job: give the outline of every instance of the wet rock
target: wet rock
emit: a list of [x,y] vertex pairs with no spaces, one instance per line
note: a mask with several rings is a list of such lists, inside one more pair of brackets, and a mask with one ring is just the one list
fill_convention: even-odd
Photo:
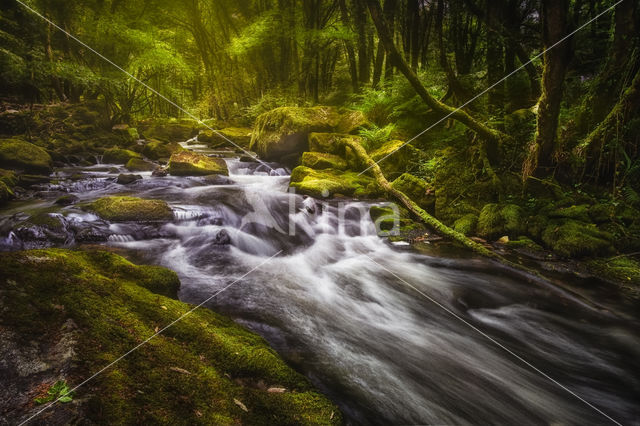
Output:
[[184,150],[180,144],[174,142],[172,143],[168,143],[153,139],[143,146],[142,153],[147,157],[153,160],[166,159],[170,157],[173,153],[178,152]]
[[216,158],[212,158],[199,154],[187,151],[182,151],[172,155],[168,165],[168,170],[171,175],[178,176],[201,176],[215,174],[229,175],[226,163],[223,159]]
[[18,184],[23,187],[27,188],[28,187],[45,183],[49,183],[51,180],[50,176],[38,175],[22,174],[18,176]]
[[80,199],[75,195],[71,194],[67,194],[62,196],[55,200],[54,204],[64,206],[71,205],[77,202]]
[[143,199],[135,197],[119,196],[111,196],[101,198],[85,206],[87,210],[94,212],[103,219],[111,221],[167,221],[173,219],[173,212],[166,202],[162,200]]
[[142,156],[140,154],[130,150],[117,148],[112,148],[105,151],[103,155],[103,163],[126,164],[130,159],[135,158],[142,159]]
[[125,167],[130,171],[151,171],[155,170],[158,166],[156,164],[137,158],[132,158],[126,163]]
[[11,169],[23,170],[29,173],[43,174],[47,174],[51,173],[52,167],[52,160],[50,155],[43,149],[35,145],[19,139],[0,139],[0,167]]
[[229,185],[234,183],[232,180],[225,176],[221,175],[208,175],[203,178],[203,182],[208,185]]
[[257,159],[251,156],[247,155],[242,155],[239,157],[239,161],[245,163],[250,163],[257,162]]
[[[252,130],[248,128],[226,128],[215,131],[209,130],[201,130],[197,138],[198,142],[206,143],[212,145],[218,146],[222,145],[231,146],[237,145],[245,149],[248,148],[251,140]],[[233,142],[233,144],[229,142],[229,140]]]
[[231,238],[227,231],[226,230],[222,230],[217,233],[212,242],[213,244],[218,245],[227,245],[231,243]]
[[131,174],[119,174],[117,179],[116,181],[118,184],[127,185],[139,180],[143,179],[141,175]]
[[76,242],[85,243],[93,243],[104,242],[108,240],[108,236],[107,232],[98,228],[94,227],[86,227],[76,232],[75,237]]
[[158,168],[154,170],[153,170],[151,174],[152,176],[157,177],[164,177],[168,175],[168,171],[164,168]]

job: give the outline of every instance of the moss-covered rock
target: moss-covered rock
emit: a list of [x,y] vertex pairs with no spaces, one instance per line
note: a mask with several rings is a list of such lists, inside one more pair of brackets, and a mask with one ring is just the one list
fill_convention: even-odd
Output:
[[201,176],[214,174],[229,175],[226,163],[222,158],[213,158],[200,154],[189,151],[180,151],[172,155],[168,164],[168,171],[171,175],[178,176]]
[[143,199],[135,197],[123,196],[111,196],[98,199],[84,206],[85,209],[93,212],[105,220],[114,221],[167,221],[173,219],[173,212],[166,202],[162,200]]
[[126,163],[125,167],[130,171],[151,171],[155,170],[158,166],[151,162],[138,158],[132,158]]
[[381,194],[381,190],[375,181],[370,177],[363,175],[359,176],[356,172],[350,171],[341,171],[330,169],[320,170],[316,170],[303,166],[298,166],[292,171],[290,185],[299,193],[312,196],[318,198],[340,195],[345,196],[351,196],[361,198],[373,198]]
[[104,151],[102,159],[102,163],[117,164],[126,164],[129,160],[133,158],[142,159],[142,155],[136,152],[130,150],[118,148],[111,148]]
[[140,175],[134,174],[119,174],[116,180],[117,183],[123,185],[127,185],[142,179],[144,178]]
[[573,219],[585,222],[590,222],[589,206],[585,204],[580,205],[574,205],[553,210],[547,215],[551,218],[564,218]]
[[155,139],[167,142],[181,142],[191,138],[197,135],[199,130],[202,126],[194,120],[186,119],[150,119],[138,122],[138,128],[143,136],[147,139]]
[[18,182],[18,177],[14,171],[8,170],[0,169],[0,204],[6,203],[6,202],[14,197],[14,188]]
[[153,160],[168,159],[170,158],[172,154],[181,151],[185,149],[179,144],[174,142],[168,143],[153,139],[143,146],[142,152],[146,157]]
[[[296,163],[298,157],[305,151],[309,151],[309,144],[308,137],[311,132],[330,132],[349,133],[359,126],[362,121],[356,117],[363,117],[352,111],[341,111],[333,107],[317,106],[315,107],[280,107],[262,114],[257,119],[251,138],[250,149],[256,152],[266,160]],[[313,149],[313,151],[326,152],[326,151]]]
[[131,127],[126,124],[117,124],[112,127],[112,132],[120,138],[126,143],[130,143],[134,142],[140,138],[139,134],[136,128]]
[[560,219],[551,222],[542,233],[542,240],[546,246],[561,256],[565,257],[576,258],[587,256],[607,254],[613,252],[612,239],[612,235],[601,231],[593,224],[589,224],[570,219]]
[[36,173],[49,174],[52,169],[52,160],[50,155],[43,149],[31,143],[18,139],[0,139],[0,167],[10,169],[14,169],[23,170],[30,173]]
[[392,187],[406,194],[423,209],[432,215],[435,208],[435,196],[430,185],[425,180],[408,173],[404,173],[391,183]]
[[[35,420],[47,423],[55,419],[64,419],[63,423],[122,424],[305,424],[329,425],[342,423],[339,409],[314,390],[305,378],[288,367],[261,337],[245,330],[228,318],[201,307],[184,316],[193,307],[174,299],[178,284],[177,276],[164,268],[134,265],[115,254],[99,251],[36,250],[4,254],[0,267],[0,322],[2,349],[15,355],[3,360],[7,371],[24,373],[4,375],[0,401],[3,418],[17,424],[43,408],[32,401],[44,394],[53,383],[64,379],[72,387],[117,359],[169,324],[174,324],[94,378],[89,386],[82,386],[75,391],[72,402],[55,404]],[[273,387],[284,388],[284,392],[268,392]]]
[[406,171],[412,160],[417,163],[420,158],[420,152],[411,145],[399,140],[394,140],[384,143],[383,145],[369,153],[370,157],[378,164],[387,179],[393,179]]
[[198,141],[204,143],[217,146],[227,145],[228,146],[235,146],[227,141],[229,140],[244,149],[249,149],[250,143],[251,141],[252,129],[246,128],[231,127],[213,131],[208,129],[200,131],[198,135]]
[[2,181],[0,181],[0,205],[4,204],[12,198],[13,194],[13,193],[6,184]]
[[491,203],[485,205],[481,211],[478,219],[477,232],[480,236],[491,239],[497,238],[505,235],[514,238],[524,233],[526,229],[526,224],[523,215],[523,211],[519,206],[512,204],[501,205]]
[[345,151],[344,144],[340,141],[346,137],[361,139],[357,136],[335,133],[323,133],[313,132],[309,134],[309,151],[332,154],[344,157],[345,155]]
[[345,170],[348,166],[346,160],[336,155],[317,152],[304,152],[302,156],[302,165],[311,168],[319,170],[322,169],[328,169]]
[[467,236],[473,235],[476,231],[478,220],[478,215],[470,213],[461,217],[455,221],[453,227],[456,231],[461,233]]

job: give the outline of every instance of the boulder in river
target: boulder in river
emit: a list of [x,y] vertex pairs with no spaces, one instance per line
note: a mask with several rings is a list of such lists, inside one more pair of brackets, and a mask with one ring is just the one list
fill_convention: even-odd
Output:
[[54,204],[64,206],[71,205],[77,202],[80,199],[75,195],[71,194],[68,194],[61,196],[55,200]]
[[197,138],[198,142],[209,144],[215,146],[235,146],[229,142],[230,139],[234,144],[248,150],[251,141],[252,129],[231,127],[232,128],[226,128],[214,131],[208,129],[200,131]]
[[[184,318],[179,318],[193,306],[176,300],[180,282],[175,272],[156,266],[138,266],[115,254],[104,251],[78,251],[51,249],[4,253],[0,268],[0,354],[3,360],[0,369],[3,385],[0,389],[0,411],[5,421],[12,424],[20,423],[44,408],[34,402],[59,382],[71,387],[134,347],[161,327],[179,319],[174,326],[120,361],[111,369],[97,376],[91,385],[78,388],[66,403],[56,403],[34,420],[42,422],[67,424],[154,423],[180,424],[189,419],[207,424],[263,424],[265,418],[271,424],[313,424],[337,425],[343,423],[339,409],[315,390],[305,377],[291,369],[258,335],[246,330],[229,318],[204,308],[196,310]],[[290,393],[273,394],[268,390],[275,387],[290,389]],[[232,401],[241,398],[247,412]]]
[[364,116],[360,111],[340,110],[334,107],[320,106],[314,107],[280,107],[262,114],[257,119],[252,135],[250,149],[256,152],[264,159],[271,161],[278,161],[288,164],[297,164],[299,158],[302,153],[309,150],[308,136],[312,132],[329,132],[350,133],[367,124]]
[[125,167],[130,171],[152,171],[158,167],[157,165],[148,161],[138,158],[132,158],[126,163]]
[[170,159],[168,166],[168,171],[171,175],[178,176],[201,176],[215,174],[229,175],[228,169],[225,161],[220,158],[213,158],[200,154],[189,151],[182,151],[173,154]]
[[156,200],[125,196],[109,196],[98,199],[84,206],[84,208],[95,213],[103,219],[110,221],[120,221],[124,222],[129,221],[167,221],[173,219],[173,212],[166,202],[162,200]]
[[14,139],[0,139],[0,167],[11,169],[23,170],[29,173],[44,174],[49,174],[52,169],[52,160],[50,155],[43,148],[22,140],[13,138]]
[[346,160],[336,155],[317,152],[304,152],[302,156],[302,165],[311,168],[319,170],[322,169],[330,169],[345,170],[348,166]]
[[144,120],[138,123],[138,128],[141,134],[147,139],[155,139],[166,142],[179,142],[184,141],[198,134],[198,130],[202,125],[191,119],[159,119],[155,118]]
[[103,155],[103,163],[126,164],[130,159],[135,158],[142,159],[142,155],[136,152],[130,150],[118,148],[110,148],[105,151]]
[[316,170],[303,166],[298,166],[292,171],[291,175],[290,186],[296,189],[297,193],[308,195],[319,198],[342,195],[343,196],[351,196],[361,198],[375,198],[381,194],[381,190],[373,178],[363,175],[359,175],[355,172],[351,171],[341,171],[332,169]]
[[117,179],[116,181],[118,184],[127,185],[142,179],[142,175],[130,174],[120,174]]
[[143,148],[142,152],[147,158],[154,160],[167,159],[174,153],[185,149],[179,144],[174,142],[169,143],[153,139],[146,143]]

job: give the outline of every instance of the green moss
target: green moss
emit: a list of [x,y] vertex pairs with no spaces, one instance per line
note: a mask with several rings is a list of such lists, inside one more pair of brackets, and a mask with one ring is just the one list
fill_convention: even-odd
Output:
[[391,184],[393,188],[402,192],[408,196],[422,208],[429,213],[433,214],[435,207],[435,194],[429,184],[423,179],[408,173],[404,173],[394,180]]
[[153,139],[143,146],[142,153],[151,160],[167,159],[174,153],[184,150],[180,144],[176,143],[168,143]]
[[467,236],[472,235],[475,233],[478,221],[478,215],[470,213],[456,220],[453,227],[456,231],[461,233]]
[[13,193],[6,184],[2,181],[0,181],[0,205],[5,203],[10,200],[13,196]]
[[115,148],[111,148],[104,151],[102,159],[103,163],[126,164],[129,160],[133,158],[142,159],[142,155],[133,151],[125,149]]
[[211,158],[204,155],[198,154],[188,151],[180,151],[172,155],[168,164],[168,171],[171,175],[180,176],[200,176],[216,174],[228,175],[228,169],[225,161],[220,158]]
[[248,149],[251,141],[252,129],[245,128],[230,127],[214,131],[206,129],[201,131],[198,135],[198,141],[204,143],[211,144],[217,146],[223,145],[228,146],[234,146],[225,139],[229,139],[237,145],[245,149]]
[[608,259],[594,259],[587,262],[588,267],[596,276],[610,280],[616,281],[624,288],[628,290],[629,294],[636,298],[640,297],[640,262],[630,257],[624,256],[619,256]]
[[139,158],[132,158],[126,163],[125,167],[130,171],[152,171],[159,167],[155,164],[144,160]]
[[291,177],[290,186],[296,188],[298,193],[309,195],[318,198],[327,197],[336,195],[351,196],[359,198],[373,198],[380,195],[381,191],[379,187],[373,179],[367,176],[358,174],[351,171],[339,171],[331,169],[320,170],[316,170],[303,166],[298,166],[292,172]]
[[478,220],[477,232],[481,236],[492,239],[506,235],[512,238],[514,238],[523,233],[526,229],[526,225],[524,221],[522,209],[518,206],[513,204],[502,205],[490,203],[485,205],[481,211]]
[[[91,385],[77,389],[74,399],[80,417],[91,423],[146,424],[339,424],[343,421],[337,408],[314,390],[306,379],[289,368],[262,338],[241,328],[228,318],[200,307],[96,377]],[[0,326],[44,346],[58,342],[61,329],[70,319],[79,329],[76,340],[65,344],[75,353],[72,369],[66,372],[67,377],[84,378],[101,369],[189,311],[191,306],[144,288],[140,283],[159,282],[176,283],[176,275],[165,269],[135,266],[117,255],[105,252],[82,252],[63,250],[38,250],[7,253],[0,264],[1,309]],[[269,393],[266,389],[273,386],[286,388],[286,393]],[[235,401],[241,402],[248,410],[243,410]]]
[[138,128],[142,134],[147,139],[155,139],[167,142],[180,142],[185,141],[198,134],[198,129],[202,127],[199,123],[194,120],[186,119],[148,119],[138,123]]
[[84,206],[84,208],[94,212],[102,218],[111,221],[160,221],[171,220],[173,217],[173,212],[166,202],[161,200],[153,200],[124,196],[111,196],[104,197]]
[[542,251],[543,249],[541,246],[529,238],[525,236],[519,236],[517,239],[508,241],[506,244],[509,248],[519,249],[524,248],[535,251]]
[[586,222],[590,222],[589,206],[585,204],[580,205],[574,205],[567,207],[557,209],[549,213],[549,217],[554,218],[566,218],[573,219]]
[[344,145],[341,141],[341,139],[346,137],[359,139],[362,139],[357,136],[335,133],[323,133],[313,132],[309,134],[309,150],[315,152],[319,152],[337,155],[344,157],[345,153]]
[[545,245],[561,256],[575,258],[594,255],[602,255],[612,252],[613,248],[611,243],[612,235],[601,231],[593,224],[588,224],[570,219],[559,219],[561,220],[552,221],[542,233],[542,240]]
[[19,139],[0,139],[0,166],[6,168],[23,170],[30,173],[37,173],[50,174],[52,167],[52,160],[49,154],[43,149],[35,145]]
[[324,153],[316,152],[304,152],[302,156],[302,165],[310,168],[317,169],[328,169],[328,168],[340,170],[345,170],[348,166],[346,161],[342,158],[336,155]]

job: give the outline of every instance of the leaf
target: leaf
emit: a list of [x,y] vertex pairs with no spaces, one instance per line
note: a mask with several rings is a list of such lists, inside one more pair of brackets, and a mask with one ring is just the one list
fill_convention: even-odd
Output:
[[239,400],[234,398],[233,402],[237,405],[243,410],[246,412],[248,412],[249,411],[245,405],[240,401]]
[[63,396],[62,396],[57,400],[62,403],[67,403],[72,401],[72,397],[67,395]]

